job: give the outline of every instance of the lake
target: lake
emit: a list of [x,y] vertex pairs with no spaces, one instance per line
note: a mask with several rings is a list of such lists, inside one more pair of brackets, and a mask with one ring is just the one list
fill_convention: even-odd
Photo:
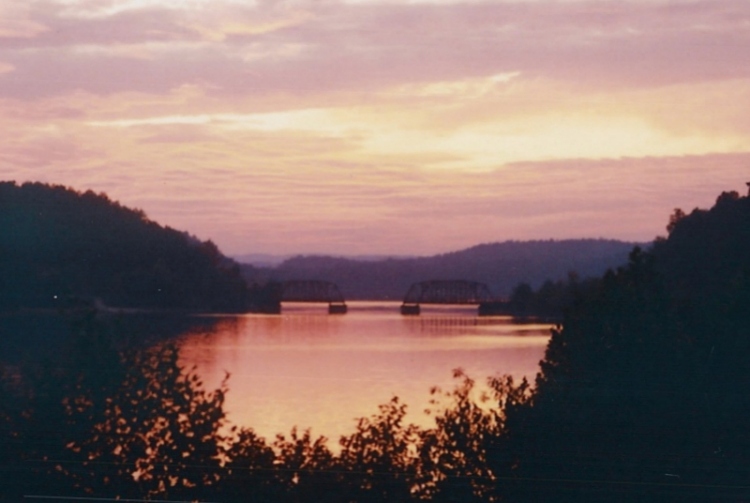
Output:
[[422,412],[428,405],[430,388],[436,385],[450,390],[453,386],[452,370],[460,367],[480,383],[489,376],[505,374],[533,379],[550,335],[550,324],[516,324],[508,317],[477,317],[475,307],[424,307],[421,316],[401,316],[398,302],[351,302],[346,315],[328,315],[326,305],[284,304],[282,315],[214,316],[186,330],[177,337],[183,364],[195,367],[209,389],[216,388],[226,373],[230,374],[226,408],[231,423],[250,427],[270,440],[278,433],[289,433],[292,427],[311,428],[314,436],[325,435],[333,446],[340,435],[353,432],[358,418],[376,413],[378,404],[387,402],[394,394],[409,406],[408,420],[422,426],[430,426],[431,418]]

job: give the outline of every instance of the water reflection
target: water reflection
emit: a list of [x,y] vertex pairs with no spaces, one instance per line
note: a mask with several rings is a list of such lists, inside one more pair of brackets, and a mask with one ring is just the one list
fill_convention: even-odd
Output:
[[253,427],[260,434],[268,437],[290,430],[292,426],[311,427],[314,434],[323,434],[333,439],[354,429],[354,418],[372,414],[378,405],[397,395],[410,406],[409,420],[426,427],[431,419],[420,412],[427,406],[430,386],[452,387],[451,370],[460,366],[479,380],[502,372],[518,376],[535,376],[549,336],[549,325],[513,325],[508,318],[479,318],[471,309],[443,310],[414,317],[400,316],[397,303],[351,303],[346,316],[331,316],[323,309],[285,305],[282,316],[248,315],[215,319],[213,324],[186,331],[179,339],[184,365],[196,365],[207,386],[217,386],[227,371],[231,374],[226,407],[232,422]]

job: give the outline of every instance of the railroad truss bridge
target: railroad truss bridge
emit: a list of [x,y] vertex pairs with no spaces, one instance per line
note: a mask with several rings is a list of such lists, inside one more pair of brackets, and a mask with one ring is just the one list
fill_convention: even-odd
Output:
[[328,310],[329,314],[345,314],[348,310],[343,296],[337,285],[333,282],[316,280],[290,280],[278,283],[274,285],[273,299],[270,304],[264,305],[263,311],[268,313],[277,314],[281,313],[281,302],[322,303],[328,303]]
[[478,305],[479,315],[501,314],[505,303],[495,299],[486,284],[474,281],[462,280],[432,280],[412,284],[405,296],[400,309],[402,315],[420,315],[420,304]]

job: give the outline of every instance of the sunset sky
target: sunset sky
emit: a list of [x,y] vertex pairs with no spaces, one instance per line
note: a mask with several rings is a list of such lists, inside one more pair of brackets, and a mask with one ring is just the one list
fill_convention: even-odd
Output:
[[0,0],[0,180],[49,182],[106,193],[126,206],[142,208],[155,221],[213,240],[225,253],[435,254],[492,241],[580,237],[650,240],[663,233],[672,208],[709,207],[722,190],[745,191],[750,175],[750,1],[746,0],[343,0]]

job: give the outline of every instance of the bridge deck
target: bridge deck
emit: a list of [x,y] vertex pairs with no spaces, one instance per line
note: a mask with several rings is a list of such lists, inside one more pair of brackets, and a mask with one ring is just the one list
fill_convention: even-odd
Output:
[[401,313],[407,315],[416,315],[420,313],[420,304],[426,304],[480,305],[493,302],[494,298],[486,284],[474,281],[462,280],[432,280],[413,284],[405,295],[401,309]]
[[310,280],[290,280],[282,283],[281,297],[280,302],[296,302],[329,303],[329,314],[343,314],[347,312],[347,307],[343,295],[336,284],[328,281]]

